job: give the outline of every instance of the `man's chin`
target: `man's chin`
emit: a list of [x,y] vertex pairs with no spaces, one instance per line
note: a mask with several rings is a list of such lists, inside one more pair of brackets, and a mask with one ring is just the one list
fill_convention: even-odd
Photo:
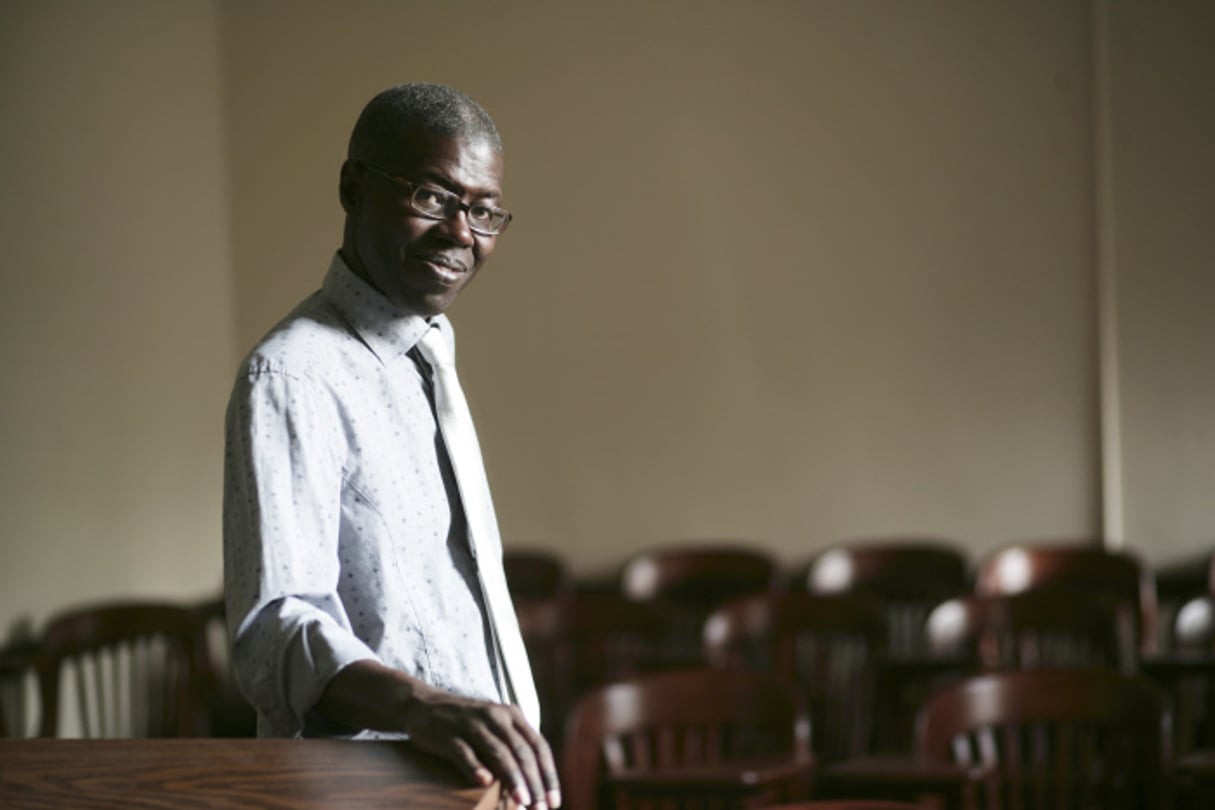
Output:
[[394,303],[423,317],[430,318],[445,312],[455,300],[459,290],[429,291],[408,290],[403,293],[393,297]]

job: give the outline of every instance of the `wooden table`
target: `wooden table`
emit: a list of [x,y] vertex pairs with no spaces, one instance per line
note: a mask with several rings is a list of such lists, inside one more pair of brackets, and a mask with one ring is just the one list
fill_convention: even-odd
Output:
[[501,806],[498,786],[472,788],[454,769],[399,742],[354,742],[331,740],[245,740],[208,739],[110,740],[0,739],[0,808],[7,810],[118,808],[264,808],[277,810],[415,808],[490,810]]

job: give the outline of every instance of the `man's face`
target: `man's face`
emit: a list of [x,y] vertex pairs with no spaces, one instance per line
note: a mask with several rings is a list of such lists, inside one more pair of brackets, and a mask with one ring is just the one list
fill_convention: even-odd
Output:
[[[445,220],[427,219],[409,209],[407,189],[351,160],[342,169],[341,200],[348,217],[342,253],[352,270],[394,302],[428,318],[445,311],[493,252],[497,237],[470,231],[467,211],[460,211]],[[502,169],[501,157],[486,140],[453,140],[428,134],[414,134],[388,144],[377,155],[367,157],[367,162],[384,172],[418,184],[453,192],[466,203],[500,204]]]

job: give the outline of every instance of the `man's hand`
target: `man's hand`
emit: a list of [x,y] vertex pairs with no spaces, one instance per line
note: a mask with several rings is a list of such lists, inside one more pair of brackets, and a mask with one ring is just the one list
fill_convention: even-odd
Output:
[[414,697],[404,712],[404,728],[415,745],[454,762],[472,778],[485,785],[498,777],[518,805],[541,809],[558,807],[561,801],[553,756],[545,739],[530,726],[518,707],[466,699],[423,685],[416,690]]
[[561,795],[553,756],[547,741],[527,722],[518,707],[459,697],[373,661],[359,661],[343,669],[328,684],[316,708],[328,719],[343,726],[406,733],[415,746],[452,762],[476,782],[488,786],[496,777],[518,805],[544,810],[561,806]]

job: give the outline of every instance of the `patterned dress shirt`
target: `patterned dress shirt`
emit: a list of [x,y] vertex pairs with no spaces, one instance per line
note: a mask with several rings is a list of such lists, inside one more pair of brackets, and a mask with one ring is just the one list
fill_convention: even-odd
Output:
[[[395,305],[351,272],[338,254],[319,291],[304,301],[249,354],[238,373],[227,412],[224,507],[225,593],[237,680],[257,711],[259,736],[341,735],[359,731],[331,727],[313,710],[328,682],[343,666],[372,658],[458,695],[502,701],[492,640],[458,494],[434,416],[428,368],[414,348],[431,323]],[[450,322],[440,314],[432,322],[450,335]]]

